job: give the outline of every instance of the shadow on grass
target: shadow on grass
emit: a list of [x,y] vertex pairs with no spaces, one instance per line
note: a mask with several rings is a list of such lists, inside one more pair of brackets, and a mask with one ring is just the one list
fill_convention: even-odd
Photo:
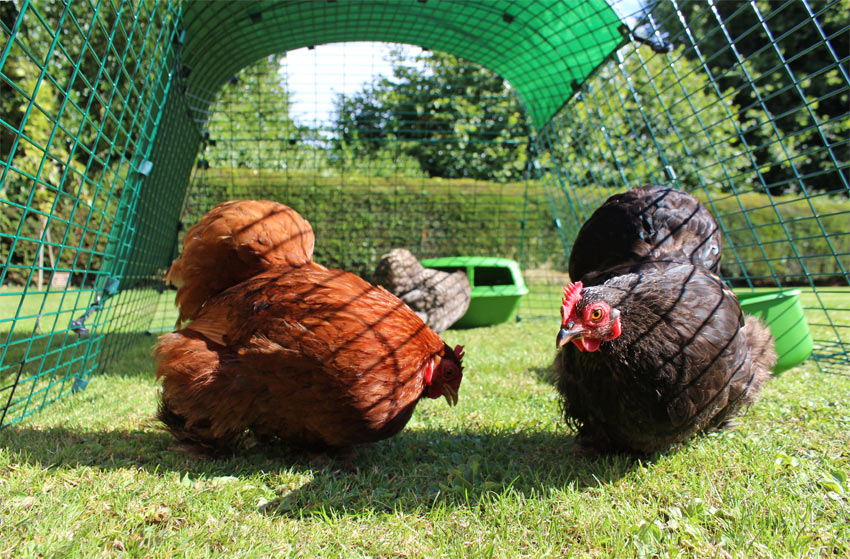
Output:
[[[242,479],[263,475],[265,485],[284,487],[259,509],[264,514],[296,517],[313,515],[362,513],[401,510],[409,512],[439,506],[470,506],[507,493],[530,497],[566,487],[593,487],[615,481],[637,464],[628,456],[590,457],[574,450],[573,437],[565,433],[524,431],[470,430],[451,432],[435,429],[407,429],[387,441],[356,447],[346,454],[316,458],[281,448],[257,447],[238,456],[217,459],[195,458],[175,448],[172,436],[157,427],[89,431],[63,427],[32,428],[25,423],[12,425],[0,430],[0,447],[20,455],[19,459],[45,468],[66,467],[90,467],[101,470],[138,469],[152,476],[172,471],[196,481],[230,475]],[[103,348],[105,357],[120,352],[122,371],[107,363],[106,374],[150,375],[150,348],[157,337],[113,334]],[[313,479],[307,484],[292,491],[284,479],[304,473]],[[540,380],[551,372],[548,367],[532,370]]]
[[533,367],[528,370],[535,376],[535,378],[539,381],[543,383],[548,384],[554,387],[557,385],[557,379],[555,372],[551,366],[545,367]]
[[[332,513],[345,514],[402,510],[408,512],[439,506],[474,506],[491,497],[511,493],[530,498],[569,486],[582,488],[593,487],[613,482],[636,466],[637,462],[626,456],[588,457],[573,450],[573,436],[544,432],[447,432],[439,430],[407,430],[393,438],[379,443],[357,447],[345,455],[314,458],[280,449],[263,449],[224,459],[195,458],[173,449],[171,436],[160,430],[113,430],[82,432],[60,427],[39,429],[14,425],[0,431],[0,447],[20,455],[20,460],[45,468],[86,466],[104,470],[132,468],[156,475],[166,472],[176,472],[193,480],[230,476],[244,479],[257,475],[271,477],[263,483],[271,487],[278,481],[283,484],[273,498],[260,507],[260,513],[296,517]],[[283,479],[298,473],[311,475],[312,481],[292,491]]]

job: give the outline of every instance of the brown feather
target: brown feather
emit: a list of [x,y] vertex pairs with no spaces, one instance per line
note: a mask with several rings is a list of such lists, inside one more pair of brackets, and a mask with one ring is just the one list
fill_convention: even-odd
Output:
[[173,263],[166,276],[166,281],[178,287],[175,303],[179,310],[178,326],[195,317],[208,299],[228,288],[258,273],[280,266],[299,266],[311,261],[314,244],[314,236],[310,224],[294,210],[282,204],[271,201],[237,200],[217,205],[188,231],[185,237],[181,256]]
[[247,429],[263,438],[276,439],[293,446],[313,448],[335,447],[378,440],[396,434],[406,423],[425,388],[424,368],[432,358],[441,359],[449,349],[400,299],[354,275],[312,264],[298,267],[279,268],[253,277],[209,300],[185,329],[161,337],[156,349],[157,374],[163,381],[161,417],[179,439],[214,449],[232,448]]

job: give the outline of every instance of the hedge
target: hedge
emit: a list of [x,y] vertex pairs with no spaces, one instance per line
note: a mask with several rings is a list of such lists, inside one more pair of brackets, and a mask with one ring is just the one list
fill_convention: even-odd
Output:
[[[567,259],[546,201],[525,197],[526,183],[498,183],[464,179],[452,180],[393,177],[369,177],[356,174],[322,176],[316,173],[256,173],[213,170],[200,177],[193,188],[194,212],[187,213],[185,226],[190,226],[211,204],[237,197],[273,198],[294,207],[312,222],[317,238],[315,259],[329,266],[342,268],[368,277],[380,255],[393,247],[404,246],[423,257],[450,255],[492,255],[518,259],[524,255],[524,267],[565,270]],[[705,193],[696,194],[718,219],[726,233],[722,272],[732,283],[760,285],[784,285],[807,284],[807,273],[817,284],[846,281],[840,269],[850,270],[850,234],[848,228],[850,200],[822,195],[806,199],[753,193],[735,195],[712,191],[710,204]],[[575,192],[591,206],[598,195],[586,187]],[[533,182],[529,187],[531,192],[538,190]]]
[[[215,203],[236,198],[276,199],[293,207],[311,220],[317,236],[315,260],[369,277],[380,255],[394,247],[407,247],[421,258],[446,255],[493,255],[522,260],[526,269],[547,268],[565,271],[567,258],[546,201],[525,197],[526,187],[536,193],[537,184],[394,177],[373,177],[352,173],[345,174],[214,169],[197,173],[190,190],[182,228],[186,230]],[[817,283],[847,282],[843,270],[850,269],[849,200],[823,195],[807,199],[749,193],[739,197],[720,192],[698,196],[718,218],[727,234],[722,273],[734,283],[746,284],[748,277],[754,285],[793,285],[806,283],[807,273]],[[58,216],[72,223],[66,242],[80,248],[60,251],[57,268],[97,270],[104,236],[79,243],[77,216]],[[26,277],[19,266],[29,266],[35,260],[39,227],[38,214],[27,213],[23,234],[34,241],[19,242],[10,261],[7,283],[20,284]],[[6,231],[14,231],[23,212],[11,205],[2,204],[0,219]],[[68,222],[51,221],[52,239],[62,239]],[[13,239],[11,235],[0,238],[4,264]],[[595,199],[588,187],[575,192],[579,198]]]

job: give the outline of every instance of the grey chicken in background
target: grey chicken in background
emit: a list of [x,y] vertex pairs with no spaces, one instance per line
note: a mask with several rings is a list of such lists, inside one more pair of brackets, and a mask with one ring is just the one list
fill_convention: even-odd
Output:
[[423,267],[410,251],[402,248],[397,248],[382,256],[373,275],[373,283],[382,286],[402,300],[433,330],[437,333],[444,331],[465,314],[470,302],[471,287],[466,274],[461,270],[451,273]]

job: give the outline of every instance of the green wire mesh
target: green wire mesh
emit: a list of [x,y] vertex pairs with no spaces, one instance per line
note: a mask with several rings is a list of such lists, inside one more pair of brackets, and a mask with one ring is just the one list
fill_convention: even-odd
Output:
[[[407,247],[421,258],[454,254],[509,257],[520,260],[528,254],[524,232],[529,225],[538,231],[542,227],[536,201],[529,202],[534,214],[529,216],[525,159],[528,146],[528,124],[518,121],[515,134],[498,136],[492,131],[469,132],[461,141],[450,126],[429,110],[419,112],[404,105],[392,116],[394,131],[383,135],[369,134],[387,122],[371,119],[312,120],[308,127],[293,119],[295,111],[286,84],[279,84],[278,65],[288,61],[271,57],[244,70],[224,87],[218,103],[208,115],[196,109],[206,139],[191,182],[180,226],[185,231],[217,203],[236,198],[269,198],[283,201],[311,220],[316,236],[315,260],[369,277],[381,255],[396,247]],[[489,117],[499,113],[506,118],[524,119],[521,107],[500,78],[471,64],[461,71],[454,67],[445,89],[463,93],[451,95],[444,90],[423,91],[422,87],[411,88],[409,100],[424,107],[469,99],[468,90],[475,89],[475,105],[493,106]],[[420,161],[432,161],[448,151],[465,161],[506,158],[511,164],[500,183],[469,175],[470,167],[444,160],[443,176],[432,177],[420,167]],[[494,106],[508,93],[510,102],[500,109]],[[549,251],[558,250],[557,239],[550,234]],[[346,108],[355,99],[338,100],[338,107]],[[312,72],[319,77],[323,68],[316,66]],[[536,251],[537,258],[548,258],[544,252]],[[358,62],[368,68],[369,60]]]
[[[187,227],[217,202],[238,197],[273,198],[293,206],[313,223],[317,236],[316,260],[368,276],[382,252],[404,245],[420,257],[463,255],[503,256],[520,260],[530,291],[519,312],[522,319],[555,317],[572,239],[585,218],[610,194],[645,183],[667,183],[696,194],[718,218],[725,235],[723,275],[738,290],[801,287],[818,363],[824,371],[845,372],[850,364],[850,190],[847,172],[850,146],[847,1],[658,2],[631,25],[629,34],[605,1],[393,1],[201,2],[165,0],[0,3],[3,48],[0,60],[0,259],[0,426],[16,422],[69,392],[82,389],[95,371],[108,371],[122,351],[146,334],[169,330],[174,325],[173,294],[162,282]],[[292,91],[276,70],[288,61],[275,56],[304,47],[359,40],[405,43],[425,48],[405,71],[338,98],[336,119],[302,119],[292,104]],[[459,70],[436,87],[418,69],[426,58]],[[346,57],[345,72],[357,73],[358,58]],[[394,111],[385,111],[380,103],[401,100]]]
[[0,291],[0,425],[14,423],[69,392],[84,388],[90,376],[146,327],[146,317],[137,311],[145,294],[135,291],[121,291],[135,228],[134,214],[140,191],[145,187],[151,149],[162,107],[167,97],[174,51],[171,45],[176,15],[165,3],[111,3],[3,2],[0,7],[4,47],[0,61],[0,141],[2,156],[0,191],[2,266]]
[[[350,41],[379,41],[410,44],[458,55],[491,69],[507,79],[527,105],[530,119],[540,127],[556,112],[575,89],[623,41],[620,19],[606,0],[588,0],[581,2],[554,0],[515,1],[511,0],[461,1],[444,0],[379,2],[364,0],[333,2],[307,0],[288,2],[192,2],[186,4],[184,20],[188,30],[186,65],[192,69],[188,86],[190,91],[214,93],[240,69],[262,57],[307,46]],[[224,44],[227,55],[222,57]]]
[[566,254],[582,222],[610,193],[647,183],[670,184],[697,195],[718,219],[724,234],[722,275],[740,291],[803,286],[803,302],[815,343],[814,357],[824,370],[846,372],[850,357],[850,248],[848,170],[850,138],[848,59],[850,38],[849,2],[673,2],[656,4],[641,32],[670,46],[655,53],[633,39],[581,87],[580,93],[540,133],[542,181],[538,192],[549,201]]

